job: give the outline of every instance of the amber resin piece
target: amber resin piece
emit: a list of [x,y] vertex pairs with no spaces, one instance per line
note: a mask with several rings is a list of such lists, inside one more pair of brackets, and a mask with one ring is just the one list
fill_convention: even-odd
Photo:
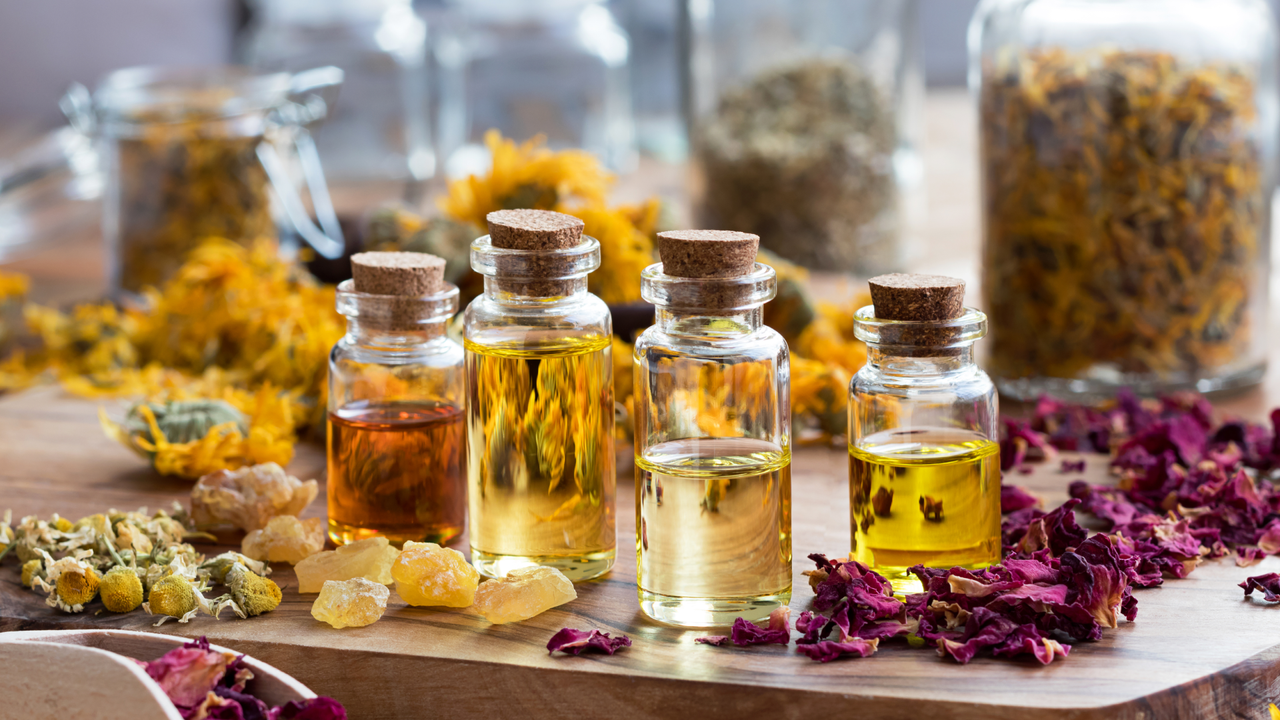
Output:
[[324,582],[319,595],[313,604],[311,614],[317,620],[328,624],[337,629],[370,625],[380,619],[385,611],[390,593],[386,586],[360,577],[356,577],[343,581],[328,580]]
[[475,597],[475,609],[494,625],[526,620],[542,613],[549,609],[577,599],[576,591],[571,581],[557,569],[548,567],[529,567],[510,571],[503,579],[486,581],[478,590]]
[[198,526],[231,524],[249,533],[262,528],[274,517],[285,515],[298,516],[318,494],[318,486],[315,480],[303,482],[288,474],[277,463],[263,463],[238,470],[224,470],[201,477],[191,491],[192,519]]
[[460,552],[431,543],[407,541],[392,566],[391,573],[396,584],[396,591],[407,604],[418,606],[467,607],[473,603],[479,581],[479,572],[470,565]]
[[252,531],[243,539],[241,552],[252,559],[270,562],[288,562],[295,565],[304,559],[321,551],[325,543],[325,521],[320,518],[310,518],[303,520],[288,515],[272,518],[263,529]]
[[388,538],[379,536],[362,540],[339,547],[332,551],[323,551],[305,558],[294,566],[299,583],[298,593],[319,593],[328,581],[344,581],[359,577],[387,586],[394,582],[391,572],[391,567],[400,551],[389,544]]

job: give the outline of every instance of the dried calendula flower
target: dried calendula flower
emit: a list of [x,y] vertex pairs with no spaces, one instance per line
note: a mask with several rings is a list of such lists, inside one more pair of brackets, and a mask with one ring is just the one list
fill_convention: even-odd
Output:
[[239,470],[223,470],[201,477],[191,492],[192,520],[199,526],[227,523],[249,532],[263,528],[272,518],[282,515],[299,515],[314,499],[319,491],[315,479],[303,482],[287,473],[277,463],[264,463]]
[[251,572],[245,565],[236,562],[226,574],[225,582],[230,591],[233,610],[241,617],[253,617],[273,610],[280,604],[282,597],[281,589],[274,581]]
[[1187,62],[1165,52],[1077,51],[1055,48],[1012,55],[984,72],[981,101],[985,228],[985,309],[991,322],[989,369],[1002,378],[1095,378],[1119,384],[1125,376],[1170,379],[1210,375],[1256,358],[1253,344],[1262,331],[1256,309],[1266,301],[1263,285],[1267,170],[1258,137],[1257,78],[1229,64]]
[[320,518],[310,518],[302,521],[293,516],[283,515],[271,519],[264,528],[249,533],[242,542],[242,553],[253,559],[271,562],[287,562],[295,565],[302,560],[321,551],[325,543],[324,520]]
[[133,569],[122,566],[117,566],[106,573],[100,582],[99,591],[104,606],[109,612],[121,613],[130,612],[140,606],[143,601],[143,587],[137,573]]

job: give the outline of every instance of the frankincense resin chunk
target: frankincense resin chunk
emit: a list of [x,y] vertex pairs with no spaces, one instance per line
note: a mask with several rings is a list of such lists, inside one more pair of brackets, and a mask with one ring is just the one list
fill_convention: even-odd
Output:
[[286,515],[272,518],[264,528],[249,533],[242,541],[242,553],[255,560],[271,562],[288,562],[295,565],[305,558],[320,552],[325,545],[324,519],[312,518],[301,520],[293,516]]
[[391,572],[396,584],[397,593],[407,604],[419,606],[468,607],[474,601],[479,580],[479,574],[458,551],[435,544],[406,541],[401,552],[392,565]]
[[486,619],[495,624],[523,621],[555,607],[576,599],[576,591],[571,581],[557,569],[546,567],[530,567],[511,570],[502,580],[489,580],[480,586],[475,596],[475,607]]
[[385,585],[360,577],[356,577],[343,581],[328,580],[324,582],[319,595],[313,604],[311,614],[317,620],[327,623],[335,628],[360,627],[372,624],[381,618],[386,608],[390,592]]
[[327,580],[342,581],[359,577],[388,586],[394,582],[390,569],[399,552],[385,537],[377,536],[358,541],[339,547],[335,550],[321,552],[304,559],[294,567],[299,582],[298,593],[319,593]]

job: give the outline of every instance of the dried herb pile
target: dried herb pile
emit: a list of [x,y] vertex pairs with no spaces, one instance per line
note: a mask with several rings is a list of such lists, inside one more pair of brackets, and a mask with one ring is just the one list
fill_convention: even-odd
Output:
[[244,242],[277,236],[271,212],[268,178],[255,152],[262,136],[237,134],[225,120],[205,112],[194,112],[178,120],[149,122],[147,117],[138,118],[141,128],[138,136],[117,140],[115,155],[119,180],[117,209],[119,281],[121,287],[134,293],[159,284],[175,273],[191,251],[207,238],[220,237]]
[[1116,373],[1172,379],[1214,375],[1258,360],[1251,348],[1261,330],[1254,309],[1266,300],[1262,277],[1267,211],[1263,159],[1253,136],[1257,115],[1254,79],[1234,67],[1184,64],[1169,54],[1144,52],[1071,53],[1056,49],[1033,52],[984,77],[981,99],[981,162],[984,181],[986,310],[991,322],[991,370],[1003,378],[1047,377],[1068,378],[1104,373],[1115,382],[1125,381]]
[[744,86],[724,92],[713,115],[700,128],[696,151],[701,170],[703,224],[759,234],[762,246],[806,267],[859,271],[870,275],[897,269],[896,189],[892,165],[896,136],[892,111],[871,79],[856,64],[840,58],[815,58],[763,72]]

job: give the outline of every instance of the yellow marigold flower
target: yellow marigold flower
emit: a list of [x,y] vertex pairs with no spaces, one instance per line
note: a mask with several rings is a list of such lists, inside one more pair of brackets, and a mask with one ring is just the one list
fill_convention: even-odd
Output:
[[500,209],[529,208],[561,211],[571,203],[595,206],[604,205],[606,192],[613,179],[590,153],[580,150],[552,151],[544,147],[545,137],[539,136],[519,145],[512,140],[503,138],[496,130],[491,130],[484,136],[492,157],[492,168],[485,177],[470,176],[449,183],[447,195],[440,202],[441,209],[453,219],[485,228],[487,214]]
[[29,290],[30,284],[29,278],[21,274],[0,272],[0,299],[11,298],[20,298],[26,295]]
[[567,211],[585,222],[584,233],[600,241],[602,258],[600,268],[588,276],[589,289],[610,304],[626,304],[640,301],[640,275],[644,268],[656,261],[651,238],[637,228],[625,212],[601,207],[583,207]]
[[143,600],[143,589],[141,581],[136,573],[131,569],[120,565],[108,571],[99,584],[99,590],[104,607],[110,612],[121,613],[130,612],[140,606]]
[[1280,720],[1280,707],[1279,709],[1275,703],[1269,705],[1269,712],[1271,720]]
[[197,593],[188,579],[180,575],[170,575],[158,581],[151,587],[145,609],[151,614],[180,618],[184,618],[195,612],[198,606]]

